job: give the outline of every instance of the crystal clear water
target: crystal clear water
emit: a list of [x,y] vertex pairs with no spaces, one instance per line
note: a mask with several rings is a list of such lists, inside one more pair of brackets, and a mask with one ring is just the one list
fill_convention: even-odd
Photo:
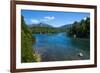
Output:
[[[34,48],[36,53],[40,55],[42,63],[44,61],[48,62],[46,61],[60,61],[75,60],[86,60],[90,58],[90,50],[89,52],[90,47],[90,43],[89,39],[74,38],[70,37],[65,33],[58,33],[56,34],[32,34],[36,37],[36,41],[34,45],[33,43],[33,48]],[[84,56],[80,56],[79,53],[82,53],[83,55]]]

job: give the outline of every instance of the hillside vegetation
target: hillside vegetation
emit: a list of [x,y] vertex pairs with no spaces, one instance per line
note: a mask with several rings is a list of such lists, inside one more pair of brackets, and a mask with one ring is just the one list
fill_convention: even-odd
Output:
[[74,22],[71,26],[68,32],[69,35],[72,36],[73,36],[81,38],[90,38],[90,18],[87,17],[84,21],[83,19],[79,22]]
[[24,20],[24,18],[25,17],[21,16],[21,62],[35,62],[39,61],[39,59],[38,55],[37,55],[32,47],[32,45],[35,41],[35,37],[32,37],[32,32],[31,31],[26,24]]

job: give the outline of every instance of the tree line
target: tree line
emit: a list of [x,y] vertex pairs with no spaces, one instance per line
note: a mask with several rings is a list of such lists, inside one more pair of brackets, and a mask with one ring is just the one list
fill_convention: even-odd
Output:
[[83,19],[79,22],[75,21],[72,25],[71,23],[71,26],[67,33],[70,35],[68,36],[74,36],[72,37],[76,36],[74,37],[85,38],[90,38],[90,18],[88,17],[85,19]]

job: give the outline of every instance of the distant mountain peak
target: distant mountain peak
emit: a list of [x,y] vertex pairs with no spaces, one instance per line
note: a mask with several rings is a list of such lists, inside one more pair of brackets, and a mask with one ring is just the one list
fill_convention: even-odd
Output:
[[28,26],[30,27],[52,27],[52,26],[44,22],[41,22],[37,24],[32,24]]

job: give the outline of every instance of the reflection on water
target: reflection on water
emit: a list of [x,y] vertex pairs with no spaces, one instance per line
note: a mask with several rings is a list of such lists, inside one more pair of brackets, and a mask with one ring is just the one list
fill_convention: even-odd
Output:
[[[90,57],[90,50],[89,52],[90,46],[90,41],[87,39],[81,39],[68,37],[67,34],[63,33],[59,33],[57,34],[34,34],[36,38],[36,42],[37,43],[33,44],[33,46],[35,49],[36,53],[40,54],[42,61],[57,61],[72,60],[80,60],[89,59]],[[84,56],[79,56],[79,53],[82,53],[83,55]]]

